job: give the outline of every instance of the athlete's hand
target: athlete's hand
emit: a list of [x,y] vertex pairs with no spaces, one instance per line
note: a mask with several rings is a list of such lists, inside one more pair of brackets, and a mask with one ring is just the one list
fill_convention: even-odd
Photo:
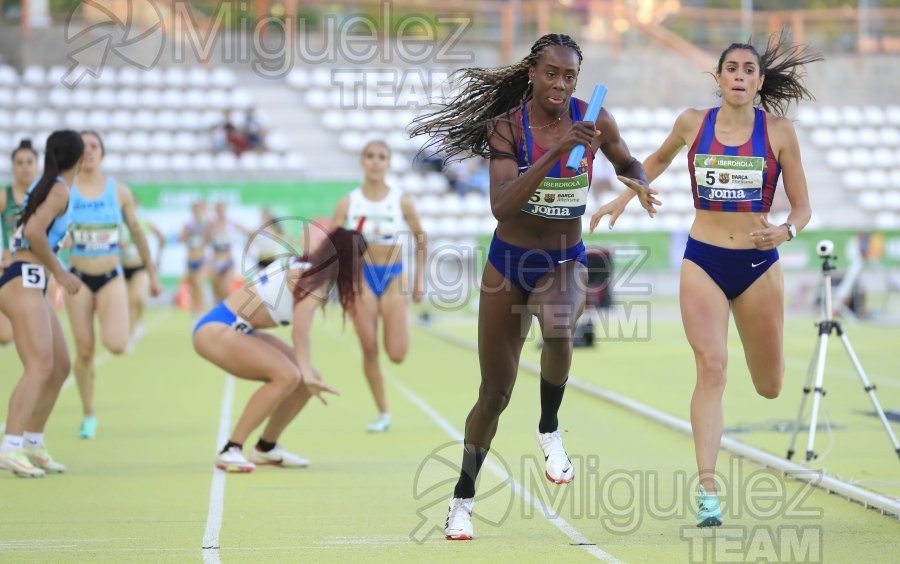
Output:
[[630,198],[627,194],[616,198],[610,202],[602,205],[597,212],[592,215],[590,223],[590,232],[593,233],[601,220],[606,215],[610,215],[608,226],[609,229],[613,229],[615,223],[618,218],[623,212]]
[[337,395],[341,395],[339,391],[331,386],[323,383],[321,374],[317,369],[313,368],[311,375],[303,375],[300,382],[304,385],[311,395],[317,397],[324,405],[328,405],[328,401],[322,394],[326,392]]
[[789,235],[787,228],[781,225],[773,225],[769,223],[765,215],[760,215],[759,217],[762,228],[752,232],[748,235],[758,250],[771,250],[787,240]]
[[642,207],[646,210],[651,218],[657,213],[655,206],[660,206],[663,204],[654,196],[658,196],[658,191],[639,181],[631,178],[619,175],[618,180],[624,184],[634,192],[638,197]]
[[424,294],[424,289],[421,284],[416,284],[414,288],[412,297],[413,303],[418,304],[422,302]]
[[152,297],[158,297],[162,292],[162,286],[158,276],[155,272],[150,278],[150,285],[149,292]]
[[595,123],[587,121],[573,122],[572,127],[567,131],[558,144],[559,153],[566,153],[570,151],[577,145],[582,144],[586,146],[590,146],[594,140],[600,135],[600,131],[595,128]]
[[66,270],[59,272],[56,276],[57,281],[62,288],[70,295],[76,294],[82,286],[82,282],[80,278],[71,272]]

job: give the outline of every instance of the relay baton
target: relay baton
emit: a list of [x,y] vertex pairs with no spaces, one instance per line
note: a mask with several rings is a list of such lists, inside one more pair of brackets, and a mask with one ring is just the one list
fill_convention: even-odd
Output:
[[[584,116],[584,121],[596,122],[603,104],[607,91],[607,87],[598,83],[595,87]],[[576,171],[584,155],[586,149],[586,145],[578,144],[571,151],[566,165],[569,170]]]

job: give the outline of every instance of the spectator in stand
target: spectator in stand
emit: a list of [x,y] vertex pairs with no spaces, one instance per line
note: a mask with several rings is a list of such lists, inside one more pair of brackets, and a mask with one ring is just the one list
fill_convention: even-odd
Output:
[[250,149],[260,151],[265,150],[267,129],[266,121],[264,117],[256,113],[255,108],[252,107],[247,110],[243,127],[243,134],[247,142]]

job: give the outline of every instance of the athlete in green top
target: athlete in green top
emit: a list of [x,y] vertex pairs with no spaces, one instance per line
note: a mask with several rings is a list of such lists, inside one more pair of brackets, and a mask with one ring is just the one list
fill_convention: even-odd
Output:
[[[25,195],[38,176],[37,153],[28,139],[23,139],[11,155],[13,178],[13,183],[0,190],[0,221],[2,221],[2,260],[0,266],[0,273],[10,259],[9,246]],[[7,317],[0,313],[0,346],[11,342],[13,337],[12,326]]]

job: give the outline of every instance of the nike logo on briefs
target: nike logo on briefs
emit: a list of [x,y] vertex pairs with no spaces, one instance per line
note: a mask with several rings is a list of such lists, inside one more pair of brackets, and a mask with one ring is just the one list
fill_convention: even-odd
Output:
[[767,262],[767,260],[765,260],[758,263],[752,263],[751,261],[751,267],[754,268],[755,268]]

